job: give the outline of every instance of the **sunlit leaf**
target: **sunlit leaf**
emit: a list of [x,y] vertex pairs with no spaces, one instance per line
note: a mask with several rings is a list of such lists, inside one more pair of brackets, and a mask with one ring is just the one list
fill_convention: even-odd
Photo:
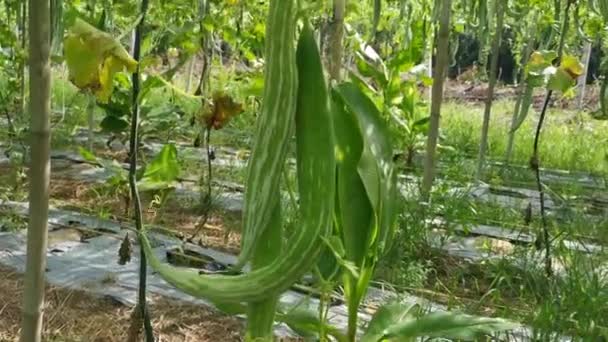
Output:
[[548,79],[547,85],[547,89],[556,91],[565,92],[570,88],[576,84],[576,79],[572,78],[568,72],[562,68],[555,68],[550,75]]
[[531,55],[528,64],[526,65],[527,73],[537,76],[542,75],[546,68],[551,66],[553,61],[558,55],[553,51],[534,51]]
[[387,304],[379,308],[374,315],[361,339],[361,342],[377,342],[382,340],[385,336],[386,330],[393,325],[408,319],[415,319],[416,315],[420,312],[420,307],[417,305],[408,305],[397,302]]
[[78,148],[80,156],[85,160],[92,163],[97,163],[98,161],[96,156],[90,151],[82,147],[80,147]]
[[171,186],[172,183],[177,180],[180,170],[179,163],[177,159],[177,150],[174,144],[166,144],[158,154],[147,166],[140,182],[140,186],[142,190],[166,189]]
[[324,330],[329,335],[333,336],[337,342],[347,341],[346,336],[338,329],[320,320],[317,313],[299,307],[293,309],[281,308],[277,316],[277,320],[286,324],[304,338],[314,338],[318,339],[318,332]]
[[475,340],[481,335],[495,332],[515,329],[519,325],[500,319],[472,316],[464,314],[449,312],[435,312],[416,318],[406,317],[408,318],[385,329],[383,338],[390,339],[398,339],[418,337],[422,336],[458,339]]
[[564,70],[574,79],[576,79],[582,75],[584,71],[584,65],[574,56],[567,55],[562,58],[562,60],[559,68]]
[[88,90],[94,93],[100,102],[107,103],[112,92],[112,82],[115,74],[124,70],[135,72],[138,63],[133,59],[116,39],[107,33],[101,31],[78,18],[70,29],[64,42],[64,52],[70,75],[70,79],[79,89]]

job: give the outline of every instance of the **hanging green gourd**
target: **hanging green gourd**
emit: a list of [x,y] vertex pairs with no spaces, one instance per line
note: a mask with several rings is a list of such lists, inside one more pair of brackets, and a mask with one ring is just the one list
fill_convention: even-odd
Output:
[[[240,275],[200,275],[195,271],[175,268],[155,258],[150,241],[144,232],[140,236],[143,247],[150,256],[149,262],[153,269],[167,281],[181,290],[196,297],[205,298],[222,306],[227,303],[254,303],[264,301],[276,296],[287,289],[311,268],[321,250],[322,244],[320,238],[327,235],[332,224],[334,202],[333,197],[335,185],[335,160],[331,118],[328,109],[326,91],[320,58],[311,29],[306,26],[301,35],[298,54],[300,69],[297,73],[293,34],[295,27],[295,5],[292,1],[274,0],[270,3],[269,26],[276,29],[267,44],[265,96],[268,107],[266,121],[262,118],[256,134],[259,142],[269,139],[251,158],[250,172],[264,172],[260,178],[249,176],[247,187],[259,190],[253,204],[261,208],[268,207],[270,228],[262,225],[251,226],[249,238],[262,236],[267,233],[259,229],[282,229],[280,212],[277,208],[277,192],[267,192],[275,186],[268,179],[279,179],[285,157],[279,158],[284,147],[288,144],[293,117],[288,111],[297,107],[296,124],[296,152],[301,224],[287,242],[290,247],[266,265]],[[252,243],[249,247],[253,255],[257,254],[260,244]],[[287,129],[285,134],[271,134]],[[291,99],[285,99],[282,94],[290,95]],[[246,252],[245,260],[251,260]],[[299,77],[301,88],[296,82]]]

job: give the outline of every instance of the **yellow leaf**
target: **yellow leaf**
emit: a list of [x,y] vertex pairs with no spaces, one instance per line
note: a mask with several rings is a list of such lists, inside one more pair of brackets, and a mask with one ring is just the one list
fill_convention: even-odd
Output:
[[535,51],[531,54],[530,59],[530,64],[540,64],[544,62],[544,58],[542,54],[540,52],[536,51]]
[[64,43],[65,56],[70,75],[70,79],[79,89],[93,91],[100,102],[108,102],[112,92],[112,81],[115,74],[125,69],[129,72],[135,72],[137,63],[117,40],[107,33],[101,31],[78,18],[69,30]]
[[574,79],[576,79],[582,75],[584,71],[584,67],[582,63],[581,64],[575,56],[567,55],[562,58],[560,68],[564,70]]
[[225,95],[219,92],[214,94],[213,99],[213,107],[211,112],[205,119],[208,128],[220,129],[224,127],[231,119],[239,114],[244,110],[241,104],[234,101],[229,95]]

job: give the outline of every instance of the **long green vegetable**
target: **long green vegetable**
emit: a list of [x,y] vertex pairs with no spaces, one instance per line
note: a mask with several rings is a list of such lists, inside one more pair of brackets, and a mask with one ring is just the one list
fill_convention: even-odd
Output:
[[288,144],[288,138],[291,133],[296,107],[297,77],[294,52],[295,18],[297,7],[293,0],[282,0],[280,1],[271,1],[270,5],[266,36],[266,53],[265,86],[263,97],[262,111],[257,123],[256,134],[256,141],[253,148],[248,171],[241,242],[241,250],[237,267],[241,267],[252,258],[256,245],[271,222],[280,183],[280,175],[286,156]]
[[[298,68],[300,76],[300,85],[298,94],[298,108],[296,120],[297,166],[301,224],[288,243],[289,248],[268,266],[253,270],[249,273],[235,276],[225,275],[200,275],[194,271],[179,269],[160,262],[154,255],[149,241],[145,234],[141,234],[142,245],[150,257],[150,265],[168,282],[185,292],[194,296],[206,298],[216,303],[257,302],[270,298],[284,291],[310,269],[323,246],[319,237],[328,234],[332,224],[334,204],[335,180],[335,164],[332,122],[328,107],[327,92],[322,70],[321,61],[312,32],[306,25],[298,46]],[[287,138],[267,144],[267,153],[260,156],[271,156],[280,151],[287,142]],[[256,164],[265,165],[265,160],[259,156],[253,159],[252,168],[260,167]],[[274,126],[284,124],[272,120]],[[270,197],[268,203],[278,203]],[[257,134],[264,135],[266,131],[262,130]],[[286,115],[283,111],[276,115]]]

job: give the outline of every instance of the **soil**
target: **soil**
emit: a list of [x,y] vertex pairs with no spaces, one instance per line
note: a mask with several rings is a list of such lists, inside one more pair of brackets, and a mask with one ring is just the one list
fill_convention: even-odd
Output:
[[[129,329],[133,309],[110,298],[103,298],[80,291],[54,287],[47,287],[45,312],[44,341],[128,341]],[[156,295],[150,308],[155,332],[160,341],[242,341],[244,325],[242,321],[204,307],[161,298]],[[109,218],[126,222],[124,198],[118,195],[100,194],[100,185],[66,179],[53,178],[50,183],[52,204],[60,208],[74,210],[93,215],[99,215],[101,210]],[[0,342],[18,340],[23,286],[22,276],[10,269],[0,266],[0,331]],[[145,210],[144,215],[145,222],[166,225],[187,238],[194,232],[199,218],[196,211],[176,203],[169,202],[167,206],[161,210]],[[225,228],[226,224],[219,213],[211,216],[194,241],[206,246],[238,254],[239,234],[231,234],[233,228]],[[285,342],[300,341],[296,339],[281,339]],[[231,222],[230,227],[237,223]]]
[[[197,229],[201,222],[200,210],[194,209],[192,204],[188,205],[177,203],[170,198],[166,204],[160,209],[156,208],[146,208],[151,199],[143,195],[142,200],[144,219],[145,224],[154,224],[163,226],[172,230],[178,235],[188,238],[202,246],[212,248],[233,254],[239,254],[240,236],[237,231],[240,224],[237,219],[230,219],[221,213],[211,213],[208,220],[201,228]],[[50,185],[52,202],[59,202],[53,204],[60,208],[81,212],[92,215],[99,216],[101,212],[110,219],[126,222],[129,220],[125,211],[125,198],[109,189],[102,189],[103,186],[67,179],[53,178]],[[112,192],[106,194],[102,191]]]
[[[449,80],[446,82],[445,95],[446,99],[461,101],[467,103],[477,103],[486,101],[488,83],[476,82],[462,82],[455,80]],[[591,110],[596,110],[599,102],[599,87],[596,85],[588,85],[583,103],[584,107]],[[518,87],[511,85],[498,85],[495,90],[494,99],[510,99],[515,100],[518,94]],[[551,102],[551,105],[563,109],[575,109],[577,105],[578,101],[576,96],[572,98],[563,97],[556,94]],[[541,110],[545,97],[545,91],[541,89],[537,89],[534,93],[533,98],[533,107],[537,110]]]
[[[80,291],[51,287],[46,288],[45,322],[43,340],[48,341],[94,341],[98,342],[127,341],[132,309],[109,298],[100,298]],[[202,307],[156,297],[150,309],[153,319],[153,327],[160,341],[218,341],[235,342],[242,341],[243,322],[239,320]],[[0,289],[0,341],[17,341],[19,334],[23,283],[20,275],[7,268],[0,267]]]

